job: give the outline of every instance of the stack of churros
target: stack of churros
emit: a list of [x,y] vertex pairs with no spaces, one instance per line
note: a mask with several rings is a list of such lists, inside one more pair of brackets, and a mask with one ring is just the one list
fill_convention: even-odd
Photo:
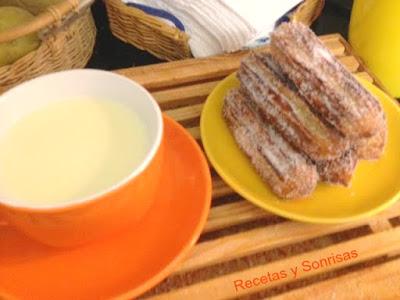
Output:
[[229,92],[225,100],[223,112],[228,125],[237,143],[250,159],[256,170],[269,185],[275,194],[282,198],[302,198],[311,194],[319,181],[348,186],[359,159],[373,160],[378,159],[383,153],[387,135],[386,118],[379,103],[341,64],[320,41],[309,28],[299,23],[284,23],[271,35],[271,45],[268,50],[251,54],[243,60],[237,76],[240,82],[240,87]]

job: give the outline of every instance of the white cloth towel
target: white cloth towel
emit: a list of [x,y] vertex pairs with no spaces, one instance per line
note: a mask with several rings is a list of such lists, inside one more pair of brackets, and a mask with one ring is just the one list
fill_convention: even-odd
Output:
[[[273,29],[277,20],[298,4],[302,0],[187,0],[122,0],[125,4],[135,6],[145,11],[154,15],[171,24],[171,19],[179,21],[179,24],[183,24],[185,32],[190,36],[189,43],[192,52],[195,57],[205,57],[218,54],[225,52],[233,52],[241,49],[247,46],[257,45],[257,41],[265,39]],[[165,18],[165,15],[172,16],[171,18]]]

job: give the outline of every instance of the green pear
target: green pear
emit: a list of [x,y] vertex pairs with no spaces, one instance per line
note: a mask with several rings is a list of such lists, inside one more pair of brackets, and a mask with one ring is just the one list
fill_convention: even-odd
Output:
[[36,15],[44,11],[47,7],[61,2],[65,0],[19,0],[23,5],[23,7],[27,9],[32,13]]
[[[0,43],[0,67],[6,65],[11,64],[20,58],[24,56],[30,52],[38,48],[40,44],[40,40],[36,34],[31,34],[9,42]],[[2,32],[9,29],[25,23],[30,21],[35,17],[29,12],[21,8],[17,7],[8,6],[6,7],[0,7],[0,32]]]

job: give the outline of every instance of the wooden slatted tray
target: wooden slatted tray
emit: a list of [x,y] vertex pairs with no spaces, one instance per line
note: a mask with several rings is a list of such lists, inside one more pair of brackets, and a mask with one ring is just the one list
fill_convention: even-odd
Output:
[[[234,193],[213,171],[213,204],[208,221],[199,242],[186,260],[170,277],[141,297],[152,299],[258,299],[268,297],[279,299],[327,299],[400,299],[400,203],[375,217],[353,223],[337,225],[313,225],[290,221],[261,210]],[[137,81],[151,91],[165,112],[179,122],[201,143],[198,124],[203,104],[207,96],[222,78],[237,70],[241,59],[246,52],[204,59],[194,59],[116,71]],[[369,81],[380,85],[353,53],[346,41],[340,35],[332,34],[320,38],[349,70],[360,75]],[[300,270],[302,261],[319,261],[324,258],[353,250],[357,252],[357,258],[337,263],[328,263],[308,272]],[[299,272],[296,278],[288,272],[287,277],[273,281],[262,277],[283,270],[289,270],[299,265]],[[246,288],[246,279],[251,281]],[[238,280],[244,281],[241,286]]]

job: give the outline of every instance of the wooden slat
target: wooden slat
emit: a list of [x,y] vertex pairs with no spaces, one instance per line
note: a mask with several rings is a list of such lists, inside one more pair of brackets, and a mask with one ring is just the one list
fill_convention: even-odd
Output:
[[356,58],[352,56],[343,56],[345,57],[340,57],[339,60],[348,70],[349,71],[353,73],[357,71],[360,67],[360,64]]
[[203,104],[196,104],[198,105],[194,105],[186,107],[164,111],[166,114],[175,120],[181,123],[188,122],[196,119],[199,118],[203,107]]
[[343,37],[339,34],[337,33],[331,33],[333,34],[328,34],[320,36],[319,37],[321,41],[325,44],[327,42],[334,40],[339,40],[339,42],[342,38]]
[[233,203],[227,204],[212,208],[209,215],[208,220],[206,224],[203,232],[208,232],[217,230],[248,222],[256,220],[265,217],[273,215],[255,206],[247,201],[241,201]]
[[341,42],[340,40],[330,40],[324,43],[328,48],[334,56],[341,56],[345,54],[345,47]]
[[158,92],[153,93],[154,97],[160,105],[163,110],[169,109],[173,108],[177,106],[186,106],[203,102],[219,82],[220,81],[213,81],[211,82],[202,83],[184,87],[176,88],[165,90]]
[[374,79],[366,72],[357,72],[359,73],[354,73],[361,78],[362,78],[368,81],[369,82],[374,83]]
[[233,189],[226,184],[222,179],[218,177],[219,178],[213,179],[213,198],[218,198],[229,195],[234,193]]
[[[390,222],[387,218],[380,218],[376,219],[372,219],[368,221],[368,223],[370,227],[373,232],[379,232],[388,230],[392,229],[392,226]],[[393,217],[395,217],[394,215]],[[400,215],[400,212],[399,213]]]
[[236,70],[239,66],[241,60],[247,52],[239,52],[237,53],[224,55],[201,59],[189,59],[180,61],[158,64],[147,66],[118,70],[117,73],[128,77],[136,81],[151,90],[172,87],[201,81],[212,80],[224,77]]
[[[185,60],[140,67],[122,69],[115,72],[128,77],[138,82],[150,90],[156,90],[198,82],[214,80],[222,78],[238,69],[241,60],[249,51],[241,51],[236,53],[223,55],[200,59],[189,59]],[[332,53],[338,56],[342,56],[345,51],[345,47],[342,42],[339,35],[329,35],[320,37],[323,42],[329,47]]]
[[[292,244],[337,232],[359,227],[367,224],[366,219],[361,221],[342,224],[330,225],[318,225],[294,222],[286,222],[235,234],[213,241],[206,242],[198,244],[192,251],[188,258],[182,265],[178,272],[187,271],[191,269],[204,267],[211,264],[249,255],[254,253],[284,246],[285,245]],[[381,219],[391,218],[399,214],[398,210],[393,209],[371,219],[369,222],[377,222]]]
[[317,294],[319,299],[394,299],[400,299],[400,258],[386,263],[363,270],[350,273],[343,276],[318,283],[271,298],[271,300],[303,300],[314,299]]
[[319,36],[320,40],[324,43],[325,43],[332,40],[340,40],[340,39],[342,36],[338,33],[328,33],[330,34],[326,34]]
[[269,226],[231,235],[215,240],[198,244],[192,251],[186,260],[182,265],[178,272],[184,272],[237,258],[243,257],[251,254],[276,248],[283,246],[300,242],[312,238],[358,226],[352,224],[328,226],[311,225],[299,224],[295,222],[285,222],[275,225]]
[[[245,295],[250,293],[254,293],[271,287],[284,284],[295,280],[291,274],[289,268],[299,266],[304,260],[313,261],[318,261],[322,258],[330,257],[335,254],[356,250],[358,254],[357,259],[331,265],[308,272],[306,272],[300,267],[297,275],[296,280],[305,278],[326,272],[385,255],[386,253],[400,250],[400,227],[391,230],[365,236],[327,247],[273,262],[266,265],[261,265],[242,271],[233,273],[169,292],[168,294],[162,294],[149,299],[189,299],[193,300],[214,299],[226,299]],[[234,284],[235,280],[251,280],[271,272],[278,272],[285,269],[289,274],[286,278],[255,286],[250,289],[242,289],[236,290]],[[378,244],[379,247],[373,246]]]
[[186,128],[193,138],[199,141],[201,139],[200,132],[200,128],[198,127],[193,127],[189,128]]

